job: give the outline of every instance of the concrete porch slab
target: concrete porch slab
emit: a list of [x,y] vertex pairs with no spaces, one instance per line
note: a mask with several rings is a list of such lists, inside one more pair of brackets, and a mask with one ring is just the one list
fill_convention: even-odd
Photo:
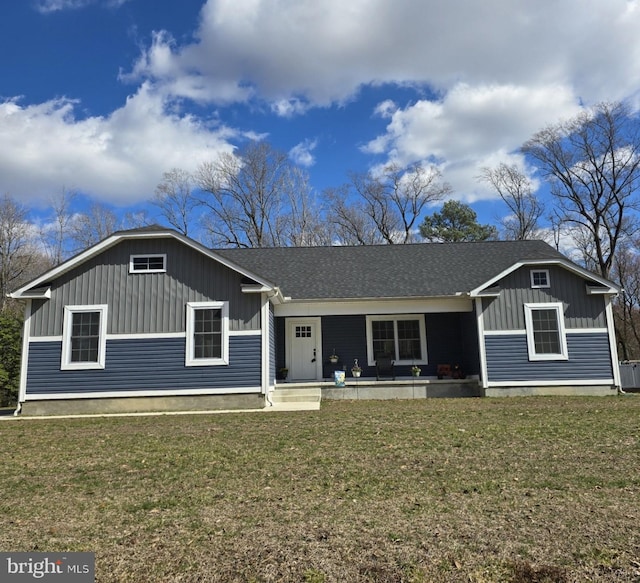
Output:
[[457,380],[449,379],[430,379],[418,377],[417,379],[411,378],[403,378],[395,380],[378,380],[371,378],[347,379],[344,387],[338,387],[332,382],[311,382],[299,383],[293,382],[279,383],[276,388],[276,392],[280,389],[285,387],[291,390],[308,388],[312,387],[321,389],[322,399],[339,400],[375,400],[398,399],[450,398],[459,397],[482,397],[482,390],[477,379],[473,378]]

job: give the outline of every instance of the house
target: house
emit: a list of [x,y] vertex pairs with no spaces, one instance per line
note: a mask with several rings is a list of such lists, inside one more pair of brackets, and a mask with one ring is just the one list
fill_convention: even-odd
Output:
[[[525,241],[371,246],[211,250],[171,229],[154,227],[118,232],[10,294],[26,303],[19,410],[31,414],[261,408],[270,404],[283,386],[298,388],[313,386],[331,398],[334,370],[349,370],[356,358],[363,370],[357,389],[374,397],[377,386],[387,397],[434,393],[440,383],[447,383],[449,394],[505,395],[550,393],[614,394],[620,385],[611,301],[619,290],[613,283],[583,269],[542,241]],[[395,380],[376,381],[376,362],[384,354],[393,360]],[[354,381],[350,378],[342,396],[353,396]],[[420,378],[411,377],[411,366],[421,368]],[[288,369],[287,383],[277,378],[284,368]],[[339,362],[329,362],[334,353]]]

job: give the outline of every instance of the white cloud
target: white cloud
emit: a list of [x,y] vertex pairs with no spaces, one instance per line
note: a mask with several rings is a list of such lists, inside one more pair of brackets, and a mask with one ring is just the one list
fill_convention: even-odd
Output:
[[75,188],[97,199],[116,204],[131,204],[147,199],[153,192],[163,173],[176,166],[191,171],[201,162],[223,151],[233,151],[227,140],[238,134],[226,126],[209,126],[190,116],[169,112],[168,103],[144,84],[136,94],[130,97],[124,106],[106,117],[94,117],[78,120],[73,116],[78,103],[68,99],[59,99],[40,104],[22,106],[17,98],[0,104],[0,173],[3,177],[3,189],[8,193],[25,201],[44,201],[63,186]]
[[374,110],[374,114],[382,118],[391,118],[394,113],[399,109],[397,105],[393,100],[388,99],[378,104]]
[[245,100],[256,94],[273,103],[295,99],[319,106],[351,99],[363,84],[404,83],[426,84],[443,92],[461,83],[530,86],[573,85],[576,95],[587,102],[626,97],[640,89],[638,78],[628,72],[640,69],[640,8],[636,0],[512,0],[459,0],[452,2],[413,0],[322,0],[245,0],[208,0],[203,8],[195,43],[179,47],[166,35],[158,35],[132,71],[139,78],[153,78],[175,93],[210,101]]
[[77,10],[93,4],[97,4],[112,8],[117,8],[130,0],[39,0],[35,6],[38,11],[44,14],[66,10]]
[[309,108],[308,104],[298,99],[293,98],[291,99],[283,99],[275,101],[271,106],[271,111],[280,117],[289,118],[305,113]]
[[392,109],[386,101],[375,109],[381,115],[390,119],[386,132],[368,143],[363,150],[369,153],[388,156],[390,160],[403,165],[424,160],[438,164],[443,171],[444,177],[461,197],[470,200],[490,196],[489,190],[476,182],[482,166],[494,166],[501,161],[522,164],[521,157],[512,153],[536,131],[548,123],[578,113],[576,99],[569,88],[544,86],[533,88],[509,85],[477,86],[458,84],[439,101],[421,100],[402,109]]
[[290,159],[295,163],[301,166],[308,167],[312,166],[315,162],[315,158],[312,153],[317,145],[317,140],[305,140],[292,148],[289,153]]
[[[133,202],[149,195],[162,172],[175,165],[189,169],[205,156],[232,148],[226,140],[237,134],[224,127],[211,128],[190,116],[174,112],[169,107],[183,99],[223,105],[261,101],[259,109],[287,118],[308,114],[311,108],[350,102],[364,86],[412,86],[439,97],[406,104],[387,99],[376,106],[374,114],[389,122],[385,132],[367,143],[365,152],[402,163],[424,161],[437,163],[460,197],[470,200],[491,196],[475,179],[482,166],[522,160],[512,152],[542,126],[578,112],[579,104],[633,97],[640,103],[640,77],[629,73],[640,69],[640,2],[636,0],[482,0],[455,0],[447,3],[434,0],[242,0],[206,0],[202,9],[194,41],[181,44],[167,31],[158,31],[128,72],[121,73],[121,80],[142,85],[124,106],[108,116],[74,119],[78,104],[66,98],[23,107],[17,99],[0,104],[0,149],[8,154],[0,159],[5,188],[23,196],[40,196],[53,185],[72,185],[108,200]],[[49,12],[96,4],[117,6],[127,0],[39,0],[40,11]],[[315,142],[301,142],[289,154],[301,164],[313,165]]]

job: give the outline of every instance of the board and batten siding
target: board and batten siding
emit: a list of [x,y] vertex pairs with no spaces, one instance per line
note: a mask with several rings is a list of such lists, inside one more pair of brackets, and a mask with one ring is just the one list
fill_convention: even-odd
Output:
[[610,355],[608,333],[567,333],[568,360],[546,361],[529,361],[526,334],[487,335],[485,339],[488,378],[490,382],[563,381],[589,379],[610,382],[614,379]]
[[477,330],[474,312],[426,314],[427,346],[429,365],[421,367],[422,374],[434,377],[437,373],[437,366],[441,364],[460,365],[466,375],[473,375],[478,374],[480,368]]
[[[367,366],[366,316],[362,315],[346,315],[342,316],[322,316],[322,332],[323,378],[332,378],[334,370],[344,369],[350,371],[356,358],[363,371],[363,376],[375,376],[375,368]],[[329,357],[334,351],[339,357],[339,362],[335,365],[328,362]]]
[[89,396],[93,393],[118,392],[125,396],[129,393],[149,391],[166,391],[168,395],[188,394],[189,390],[244,389],[248,392],[259,392],[261,385],[261,370],[260,357],[262,340],[260,334],[231,336],[229,340],[229,364],[222,366],[203,366],[185,367],[185,338],[177,337],[141,339],[107,339],[105,368],[96,370],[60,370],[61,341],[31,341],[29,348],[27,375],[27,394],[29,399],[77,392],[80,396]]
[[[561,267],[544,265],[534,267],[526,266],[519,269],[499,281],[501,290],[498,298],[482,298],[484,331],[517,330],[525,330],[524,303],[535,303],[562,302],[564,306],[565,328],[572,329],[606,328],[607,324],[604,299],[601,295],[587,295],[585,280]],[[550,288],[531,288],[530,269],[549,269]]]
[[[35,337],[58,336],[62,334],[63,309],[65,305],[105,304],[109,306],[107,334],[149,334],[185,332],[186,302],[229,301],[230,331],[261,330],[261,294],[243,294],[241,290],[242,275],[173,238],[154,238],[135,240],[124,240],[59,277],[52,283],[50,300],[33,300],[30,335]],[[129,261],[132,254],[166,254],[166,273],[129,273]]]

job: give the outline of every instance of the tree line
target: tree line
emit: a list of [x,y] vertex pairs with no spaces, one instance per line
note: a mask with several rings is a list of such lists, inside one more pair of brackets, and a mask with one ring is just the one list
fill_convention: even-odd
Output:
[[[573,248],[572,257],[591,270],[622,285],[624,291],[616,300],[614,310],[620,357],[626,359],[640,359],[640,272],[638,216],[640,169],[640,119],[623,103],[601,103],[573,118],[549,125],[533,135],[520,149],[523,165],[504,164],[480,169],[477,179],[495,192],[507,211],[492,224],[480,224],[472,208],[456,199],[437,166],[416,163],[404,168],[394,163],[363,173],[349,173],[347,183],[315,193],[306,172],[291,162],[288,156],[265,142],[252,142],[234,153],[223,153],[190,172],[177,168],[165,172],[152,198],[157,218],[143,212],[118,217],[109,207],[96,202],[83,212],[74,211],[74,191],[63,188],[52,200],[50,220],[38,227],[29,221],[29,210],[7,193],[0,200],[0,389],[4,389],[4,400],[15,398],[19,368],[20,309],[5,295],[52,266],[121,229],[162,223],[213,248],[242,247],[397,244],[497,239],[516,240],[543,238],[562,249]],[[532,178],[547,183],[553,205],[547,210],[538,196]]]

